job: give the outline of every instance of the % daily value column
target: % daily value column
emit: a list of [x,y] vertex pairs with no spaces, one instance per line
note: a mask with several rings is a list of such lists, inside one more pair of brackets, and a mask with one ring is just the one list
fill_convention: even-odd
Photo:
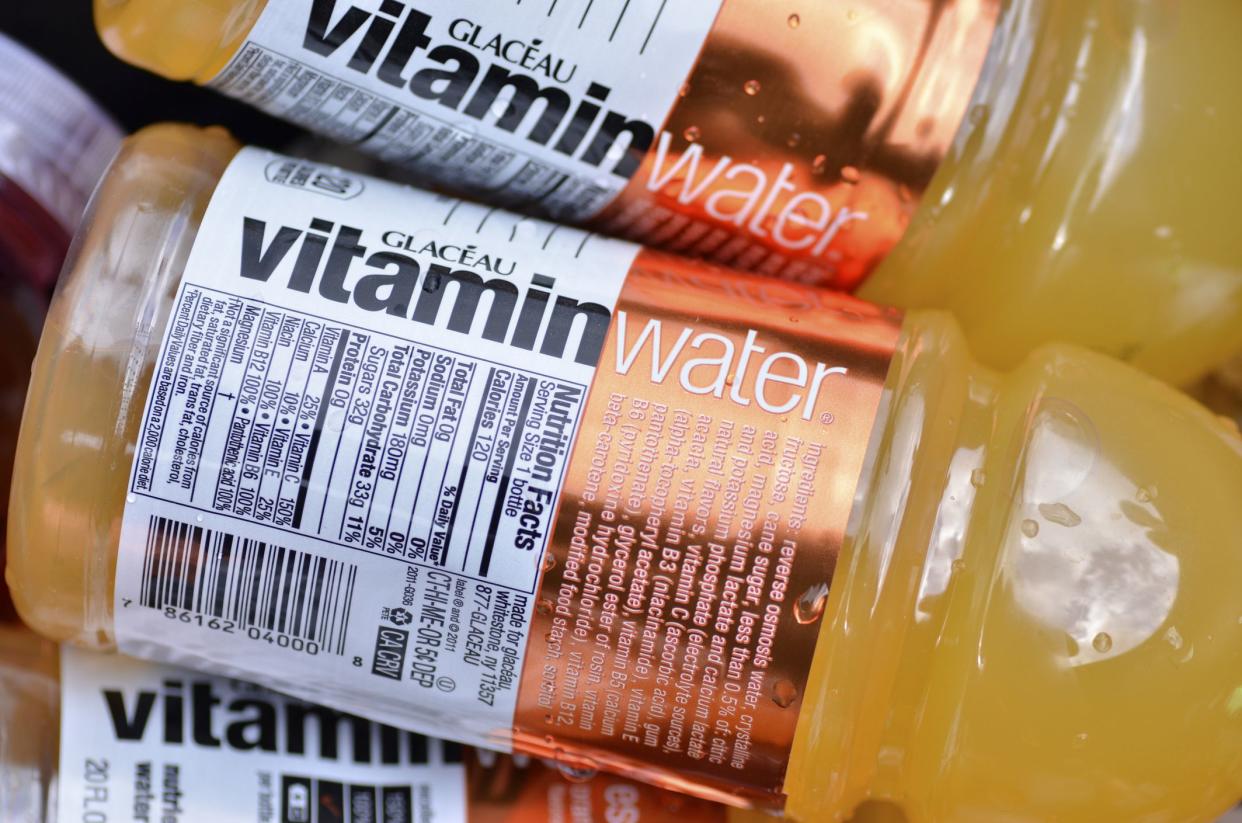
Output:
[[586,390],[586,386],[195,285],[185,285],[178,300],[141,431],[131,492],[446,571],[532,594]]

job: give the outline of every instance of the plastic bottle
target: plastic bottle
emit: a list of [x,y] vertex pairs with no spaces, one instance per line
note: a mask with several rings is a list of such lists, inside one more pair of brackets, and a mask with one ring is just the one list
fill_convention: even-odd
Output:
[[[46,326],[24,419],[10,513],[9,584],[26,622],[50,637],[96,648],[114,647],[119,620],[154,620],[141,637],[121,637],[126,651],[247,672],[328,704],[395,720],[406,698],[360,697],[391,682],[376,630],[406,632],[431,597],[416,587],[400,609],[402,575],[447,568],[415,557],[368,581],[350,626],[369,640],[362,651],[312,656],[277,647],[243,616],[229,640],[208,627],[213,606],[182,609],[175,593],[203,591],[194,579],[169,575],[182,548],[203,559],[222,529],[257,528],[199,506],[182,514],[199,550],[122,512],[145,504],[134,481],[151,476],[139,438],[154,430],[142,403],[158,367],[157,408],[174,420],[160,339],[211,323],[183,314],[167,329],[183,271],[210,269],[238,289],[236,228],[263,242],[240,255],[272,276],[245,299],[294,300],[272,238],[284,237],[287,264],[307,219],[340,222],[325,268],[359,259],[391,223],[422,243],[477,230],[479,253],[515,254],[516,278],[557,279],[558,305],[613,276],[602,260],[631,260],[569,466],[554,528],[536,514],[522,523],[553,535],[546,552],[529,557],[539,574],[512,740],[517,747],[580,768],[603,767],[731,803],[782,803],[795,820],[841,820],[867,798],[897,803],[913,822],[960,820],[1210,820],[1238,798],[1242,768],[1235,671],[1242,630],[1235,592],[1240,582],[1242,443],[1236,427],[1159,382],[1097,354],[1067,346],[1044,347],[1009,373],[978,366],[953,321],[939,312],[910,312],[898,330],[895,316],[841,295],[696,265],[564,229],[249,150],[217,131],[162,125],[133,137],[100,188]],[[675,674],[706,690],[719,683],[715,642],[763,687],[754,696],[752,745],[766,756],[743,772],[726,771],[559,726],[525,690],[550,671],[558,688],[571,686],[559,666],[578,641],[560,633],[609,611],[579,611],[570,581],[590,568],[572,548],[595,457],[625,441],[609,414],[645,432],[641,404],[667,404],[661,456],[634,459],[610,481],[633,498],[661,553],[683,546],[676,568],[700,594],[683,601],[712,621],[734,621],[699,647],[680,611],[660,612]],[[661,356],[680,324],[774,351],[788,349],[848,367],[805,414],[759,409],[779,404],[744,359],[712,397],[662,380],[690,362],[670,355],[623,375],[612,357],[631,350],[644,315],[667,323]],[[704,498],[708,520],[662,514],[642,495],[661,479],[705,489],[711,468],[694,467],[698,434],[730,465],[743,465],[777,517],[748,554],[719,509],[734,491]],[[472,690],[453,704],[452,682],[406,680],[399,695],[436,694],[409,716],[464,740],[489,737],[470,721]],[[692,562],[691,531],[673,538],[673,522],[722,529],[745,561],[735,581],[716,562]],[[642,548],[607,540],[599,515],[585,531],[605,544],[608,564],[630,557],[622,592],[650,615],[655,571],[637,574]],[[655,682],[637,645],[624,657],[618,628],[605,652],[629,681],[627,696],[650,694]],[[292,550],[360,564],[379,556],[286,531],[261,532]],[[362,318],[369,334],[423,334],[414,318],[390,318],[377,306]],[[436,344],[493,356],[502,348],[474,334],[434,328]],[[118,553],[142,561],[159,591],[117,579]],[[563,359],[531,349],[520,362],[555,373],[575,349],[562,338]],[[722,424],[700,433],[674,425],[682,404]],[[324,436],[343,440],[352,423],[332,412]],[[759,579],[756,612],[738,599],[752,573]],[[420,287],[438,301],[449,278],[445,269]],[[796,543],[790,573],[768,539]],[[769,437],[796,458],[783,469],[764,444]],[[832,458],[814,469],[809,458],[819,437]],[[493,408],[487,400],[452,406],[455,415]],[[744,661],[775,643],[767,669]],[[728,719],[726,686],[709,709]],[[309,290],[294,306],[329,306]],[[224,483],[212,456],[198,470]],[[463,486],[446,479],[444,493],[464,500]],[[220,389],[217,404],[250,403]],[[496,556],[515,564],[516,541]],[[215,232],[196,246],[200,223]],[[456,597],[478,598],[464,582]],[[463,686],[469,667],[451,669]]]
[[[949,309],[959,320],[978,358],[1008,369],[1042,342],[1071,341],[1117,357],[1170,381],[1187,384],[1242,348],[1242,245],[1231,227],[1233,194],[1242,184],[1229,137],[1242,129],[1242,108],[1227,81],[1241,70],[1234,45],[1242,35],[1242,10],[1229,0],[1184,4],[1011,0],[1004,4],[829,2],[776,5],[747,0],[678,9],[688,34],[657,41],[644,59],[610,50],[603,33],[583,36],[577,5],[517,10],[451,5],[442,13],[426,5],[435,44],[448,39],[445,21],[466,19],[477,50],[499,31],[507,41],[537,38],[555,55],[570,49],[582,68],[567,89],[580,96],[590,79],[606,83],[616,99],[642,77],[646,97],[628,104],[663,130],[619,197],[590,223],[602,231],[747,270],[848,290],[861,283],[905,233],[899,252],[861,292],[867,300],[907,307]],[[454,142],[478,139],[523,153],[527,124],[513,133],[492,126],[499,111],[477,118],[449,111],[376,78],[378,58],[367,72],[345,67],[361,37],[361,25],[329,60],[299,47],[310,3],[280,7],[287,44],[252,63],[267,5],[259,0],[213,0],[189,5],[162,0],[96,0],[97,22],[106,44],[121,57],[172,78],[206,83],[395,160],[411,162],[434,182],[508,208],[540,208],[562,220],[583,221],[595,208],[533,201],[487,169],[497,152]],[[453,157],[471,157],[486,170],[464,174],[449,160],[429,166],[386,129],[368,143],[373,93],[443,124]],[[539,159],[586,175],[587,183],[562,187],[597,204],[617,179],[548,151]],[[382,21],[376,3],[317,3],[337,22],[347,13]],[[664,3],[632,3],[621,37],[635,19],[658,18]],[[268,94],[287,79],[291,61],[302,63],[294,93]],[[404,77],[432,63],[417,50]],[[616,15],[616,7],[593,5],[590,18]],[[384,12],[405,21],[405,7],[393,3]],[[692,68],[680,55],[695,53],[703,48]]]
[[[673,13],[656,1],[502,9],[480,0],[410,6],[393,2],[270,4],[255,0],[215,0],[193,4],[102,0],[95,5],[98,26],[107,46],[124,59],[172,78],[204,83],[414,169],[434,184],[566,221],[594,223],[643,241],[658,237],[680,250],[845,287],[858,281],[891,246],[962,117],[998,14],[995,0],[965,8],[874,3],[775,7],[752,0],[693,0]],[[515,104],[496,102],[509,81],[520,93]],[[536,96],[549,104],[536,121]],[[446,92],[447,68],[458,76]]]
[[[420,807],[442,819],[464,823],[541,822],[587,815],[719,823],[728,819],[726,808],[609,776],[571,783],[547,764],[428,740],[313,707],[299,712],[304,704],[254,686],[127,658],[64,650],[19,627],[0,627],[0,812],[7,823],[53,823],[64,818],[55,810],[85,808],[95,816],[162,806],[166,801],[162,791],[141,798],[136,780],[116,780],[146,767],[162,783],[165,764],[178,768],[179,818],[190,823],[232,823],[252,819],[263,795],[278,819],[297,819],[309,799],[324,817],[334,811],[348,819],[365,819],[376,788],[401,804],[412,794]],[[227,729],[243,727],[266,711],[276,729],[265,758],[255,758],[255,747],[235,750]],[[281,747],[282,736],[294,717],[309,740],[297,754]],[[335,746],[326,751],[319,735],[335,723]],[[402,820],[400,806],[385,805],[385,820]],[[366,740],[367,761],[356,760],[358,740]],[[212,791],[227,774],[233,792]],[[155,708],[143,718],[139,707],[145,699]],[[168,728],[180,729],[179,739],[169,739]],[[111,792],[97,792],[99,783],[108,783]],[[206,710],[207,723],[192,718]],[[312,787],[308,798],[299,792],[303,786]],[[195,739],[205,726],[209,738]]]
[[1223,416],[1232,418],[1242,426],[1242,356],[1231,361],[1194,386],[1189,393],[1208,408]]
[[[0,33],[0,64],[7,68],[0,76],[0,329],[4,329],[0,349],[0,497],[7,498],[9,476],[29,371],[46,305],[46,295],[58,273],[90,192],[120,143],[121,131],[82,91],[38,57]],[[0,594],[0,620],[13,618],[12,606],[5,594]]]

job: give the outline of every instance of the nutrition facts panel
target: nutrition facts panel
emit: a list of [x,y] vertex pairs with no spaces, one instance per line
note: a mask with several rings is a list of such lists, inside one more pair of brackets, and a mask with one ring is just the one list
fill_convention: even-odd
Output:
[[175,306],[138,443],[131,492],[437,569],[532,594],[586,386],[195,285],[185,285]]
[[366,177],[243,148],[216,186],[158,333],[159,353],[144,361],[149,380],[135,436],[128,494],[120,529],[114,602],[117,644],[125,653],[258,682],[323,705],[443,738],[508,749],[532,615],[547,607],[536,596],[567,467],[616,302],[638,254],[636,247]]

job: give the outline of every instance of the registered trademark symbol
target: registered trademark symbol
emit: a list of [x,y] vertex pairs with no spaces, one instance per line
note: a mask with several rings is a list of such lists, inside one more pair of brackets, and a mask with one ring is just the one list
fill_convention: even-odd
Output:
[[829,412],[823,412],[820,417],[820,422],[825,425],[829,425],[833,423],[835,419],[833,414]]

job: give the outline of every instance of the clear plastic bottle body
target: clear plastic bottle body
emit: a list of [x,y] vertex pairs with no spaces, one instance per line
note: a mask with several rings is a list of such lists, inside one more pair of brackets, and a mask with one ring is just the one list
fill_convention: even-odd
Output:
[[[1233,694],[1242,623],[1234,592],[1242,579],[1242,553],[1231,551],[1241,533],[1242,445],[1235,427],[1154,380],[1097,355],[1064,346],[1045,349],[1007,375],[975,365],[956,326],[944,314],[911,313],[891,370],[826,611],[785,785],[791,814],[802,820],[840,820],[869,796],[899,802],[914,822],[948,820],[1210,819],[1230,805],[1242,787],[1242,742]],[[44,634],[90,647],[112,647],[113,585],[124,491],[151,369],[182,268],[215,183],[237,147],[224,133],[161,125],[132,138],[98,193],[49,317],[27,405],[11,504],[9,582],[25,620]]]
[[[1189,383],[1242,348],[1242,246],[1232,226],[1231,198],[1242,186],[1242,168],[1232,160],[1232,139],[1242,128],[1242,108],[1229,80],[1240,72],[1235,44],[1242,35],[1242,10],[1231,0],[1192,3],[1007,1],[970,109],[911,223],[869,229],[906,237],[860,289],[866,300],[905,307],[948,309],[960,321],[979,360],[1008,369],[1041,343],[1066,340],[1112,355],[1177,384]],[[104,38],[114,51],[170,77],[206,82],[227,63],[264,7],[262,0],[127,0],[98,0],[97,15]],[[787,9],[768,6],[750,13],[781,17],[773,55],[795,55],[809,63],[817,57],[805,49],[813,18],[798,26]],[[764,93],[711,75],[705,78],[714,105],[747,112]],[[785,150],[765,142],[773,125],[751,117],[738,135],[739,153],[760,156]],[[807,124],[795,130],[804,151],[824,140]],[[733,122],[724,114],[693,125],[696,132]],[[842,147],[822,144],[822,155],[831,166]],[[863,275],[860,271],[839,281],[851,285]],[[929,116],[934,131],[946,124]]]

